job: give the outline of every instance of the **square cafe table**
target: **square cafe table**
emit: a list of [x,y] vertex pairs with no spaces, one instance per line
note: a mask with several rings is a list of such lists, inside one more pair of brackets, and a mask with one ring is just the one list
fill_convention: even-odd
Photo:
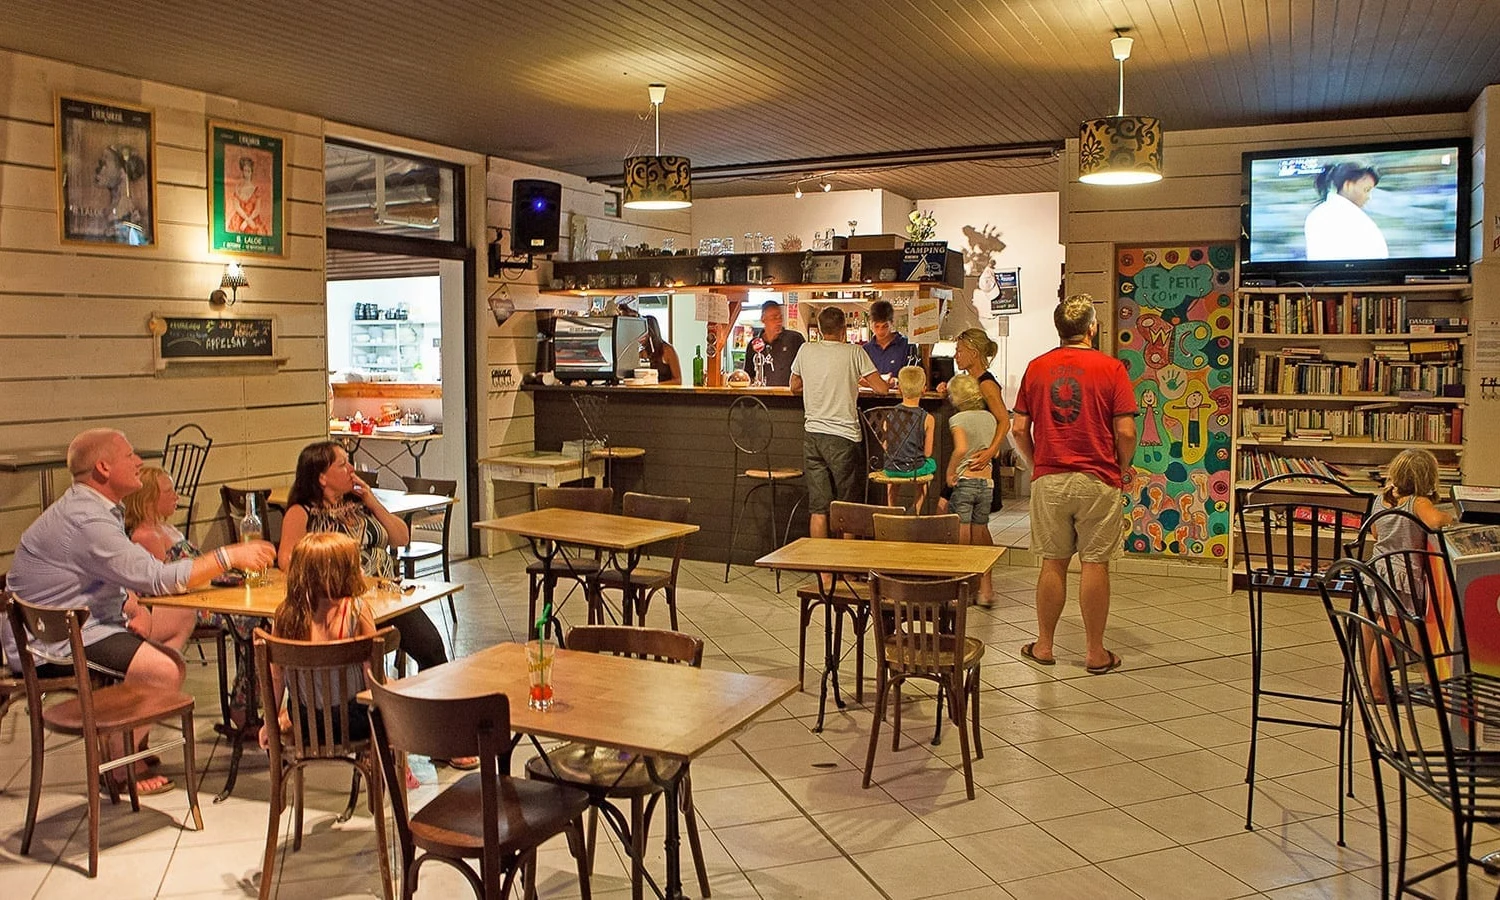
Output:
[[558,559],[565,546],[583,547],[608,552],[610,564],[619,570],[627,584],[645,548],[661,542],[681,538],[700,531],[697,525],[560,508],[548,508],[477,522],[474,527],[519,535],[529,539],[534,555],[547,567],[544,582],[544,609],[553,611],[547,625],[555,625],[555,574],[562,572],[570,565],[566,558],[559,564]]
[[[231,740],[232,755],[225,787],[215,799],[216,804],[230,796],[235,786],[245,740],[258,740],[258,728],[262,724],[257,711],[259,688],[254,661],[253,630],[239,628],[229,622],[227,629],[235,643],[236,680],[228,695],[221,697],[222,722],[215,725],[215,731]],[[181,594],[141,598],[141,603],[155,607],[203,610],[223,615],[246,617],[267,621],[284,600],[286,593],[285,574],[271,568],[261,586],[216,587],[209,586]],[[377,625],[382,625],[396,617],[432,601],[451,596],[463,589],[460,584],[434,581],[414,581],[397,590],[384,589],[378,586],[360,597],[370,608]],[[232,701],[234,696],[244,697],[244,709],[236,709]],[[221,657],[219,662],[221,678],[225,676],[226,661]],[[241,726],[234,725],[235,712],[241,713]]]
[[[836,705],[842,709],[845,705],[839,691],[838,676],[842,618],[835,622],[835,609],[843,609],[832,600],[839,580],[873,571],[883,575],[950,578],[981,574],[989,570],[1005,552],[1005,547],[820,538],[808,538],[797,540],[757,560],[755,565],[775,570],[811,573],[832,573],[835,577],[826,588],[818,578],[818,588],[825,613],[825,664],[820,683],[819,713],[814,732],[821,732],[824,726],[826,701],[831,681]],[[852,624],[856,630],[862,630],[868,617],[868,610],[854,616]]]
[[[511,731],[536,737],[586,743],[688,763],[750,723],[763,712],[797,690],[795,681],[563,649],[557,650],[553,669],[555,699],[550,711],[532,710],[527,703],[529,688],[524,644],[504,643],[386,685],[408,697],[440,699],[503,693],[509,697]],[[678,813],[680,778],[689,770],[685,764],[674,778],[662,779],[667,871],[666,898],[682,898]]]

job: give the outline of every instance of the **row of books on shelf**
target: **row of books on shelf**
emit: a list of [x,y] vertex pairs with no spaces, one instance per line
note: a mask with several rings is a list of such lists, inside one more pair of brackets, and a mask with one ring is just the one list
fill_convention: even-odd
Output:
[[1414,316],[1409,314],[1407,297],[1400,296],[1370,296],[1314,297],[1281,294],[1276,297],[1254,297],[1243,300],[1239,312],[1238,330],[1241,334],[1386,334],[1463,332],[1468,330],[1468,319],[1460,316]]
[[1263,443],[1309,441],[1372,442],[1413,442],[1455,444],[1463,442],[1463,407],[1414,406],[1401,411],[1378,411],[1360,408],[1350,409],[1278,409],[1259,407],[1247,407],[1240,410],[1241,436]]
[[1442,362],[1400,361],[1370,357],[1354,361],[1325,360],[1311,354],[1309,348],[1288,348],[1284,353],[1263,353],[1252,350],[1242,351],[1237,374],[1237,388],[1241,393],[1368,394],[1396,396],[1404,392],[1420,392],[1429,397],[1452,395],[1451,387],[1463,384],[1463,366],[1456,361]]
[[[1319,475],[1340,480],[1355,487],[1370,489],[1384,484],[1386,477],[1385,468],[1367,465],[1339,464],[1311,457],[1285,456],[1272,451],[1244,447],[1237,456],[1236,477],[1239,482],[1255,482],[1278,475],[1289,474]],[[1439,482],[1443,485],[1459,484],[1462,479],[1461,468],[1456,464],[1440,461],[1438,468]]]
[[1372,342],[1371,355],[1376,358],[1391,361],[1438,362],[1456,362],[1461,356],[1462,346],[1460,341],[1455,339],[1428,339],[1422,340],[1390,341],[1386,342],[1378,341]]

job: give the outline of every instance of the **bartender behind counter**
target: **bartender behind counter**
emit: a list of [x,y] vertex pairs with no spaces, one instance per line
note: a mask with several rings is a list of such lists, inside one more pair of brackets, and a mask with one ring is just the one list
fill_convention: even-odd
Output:
[[642,354],[642,361],[658,372],[658,384],[667,385],[680,385],[682,381],[682,372],[678,355],[673,347],[664,340],[657,319],[651,316],[644,316],[646,329],[639,340]]
[[871,359],[880,375],[889,379],[894,377],[905,365],[920,364],[913,356],[909,339],[894,329],[894,308],[890,302],[882,299],[874,301],[869,308],[869,318],[872,337],[862,345]]
[[766,366],[765,383],[771,386],[788,386],[790,378],[792,363],[804,342],[802,334],[784,328],[784,312],[780,303],[770,300],[761,307],[760,317],[764,327],[747,345],[743,369],[753,376],[755,371],[754,358],[758,349],[757,342],[761,342],[771,358],[770,364]]

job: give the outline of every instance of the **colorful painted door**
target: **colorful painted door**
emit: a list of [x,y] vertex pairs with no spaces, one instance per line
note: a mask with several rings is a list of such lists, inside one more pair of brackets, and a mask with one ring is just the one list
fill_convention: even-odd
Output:
[[1127,486],[1127,552],[1223,559],[1228,555],[1232,402],[1232,321],[1234,246],[1228,242],[1165,247],[1116,247],[1117,355],[1128,367],[1140,409],[1134,477]]

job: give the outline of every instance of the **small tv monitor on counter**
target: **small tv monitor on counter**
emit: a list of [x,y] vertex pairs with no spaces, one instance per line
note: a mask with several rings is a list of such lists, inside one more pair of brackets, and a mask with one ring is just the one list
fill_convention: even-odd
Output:
[[639,340],[646,331],[645,321],[639,317],[619,316],[557,316],[555,320],[553,345],[555,358],[554,373],[559,380],[616,383],[632,375],[639,361]]
[[1415,281],[1465,280],[1468,275],[1470,248],[1471,143],[1465,138],[1258,151],[1242,155],[1244,199],[1241,244],[1241,276],[1246,282],[1272,284],[1388,284]]

